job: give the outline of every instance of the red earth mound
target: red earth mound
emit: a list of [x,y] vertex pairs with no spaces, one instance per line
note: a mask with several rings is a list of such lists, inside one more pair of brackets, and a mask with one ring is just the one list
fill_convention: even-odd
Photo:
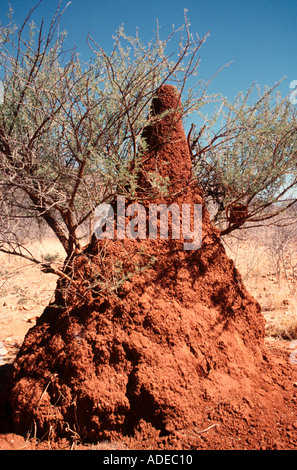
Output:
[[68,263],[73,282],[63,279],[58,283],[55,303],[48,306],[33,328],[29,330],[14,364],[6,397],[6,418],[10,420],[10,431],[23,435],[45,436],[53,442],[65,439],[87,442],[111,441],[132,449],[277,449],[297,447],[296,427],[297,369],[282,352],[267,350],[264,344],[264,321],[259,304],[248,293],[232,261],[227,257],[218,232],[210,223],[201,192],[192,179],[190,154],[182,124],[180,99],[175,88],[168,85],[160,88],[152,106],[153,114],[164,116],[144,131],[149,148],[143,153],[139,179],[143,189],[139,196],[142,203],[150,187],[149,173],[158,170],[162,177],[169,177],[168,196],[156,194],[144,203],[185,204],[201,204],[203,216],[201,248],[194,250],[184,250],[185,239],[96,239]]

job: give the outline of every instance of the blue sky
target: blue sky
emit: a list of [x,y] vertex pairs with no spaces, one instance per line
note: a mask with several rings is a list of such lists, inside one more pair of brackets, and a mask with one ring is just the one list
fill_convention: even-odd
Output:
[[[86,41],[88,31],[105,50],[110,48],[113,42],[112,35],[123,22],[127,33],[134,34],[137,27],[142,41],[147,42],[153,37],[157,18],[161,28],[161,37],[166,37],[172,30],[172,25],[179,26],[184,22],[184,8],[188,10],[187,15],[191,23],[191,32],[197,32],[201,38],[209,31],[210,35],[201,50],[201,58],[200,79],[208,80],[223,66],[231,61],[234,63],[223,69],[213,80],[210,91],[221,93],[231,99],[240,91],[246,91],[254,81],[261,86],[272,86],[282,78],[286,77],[279,89],[284,96],[290,92],[290,82],[297,79],[297,0],[145,0],[72,0],[63,18],[62,27],[68,31],[68,40],[71,45],[75,43],[85,59],[90,55]],[[17,23],[21,23],[30,9],[36,2],[32,0],[10,0]],[[33,17],[38,24],[42,17],[50,18],[58,2],[57,0],[44,0]],[[0,0],[0,20],[5,23],[8,6],[8,0]]]

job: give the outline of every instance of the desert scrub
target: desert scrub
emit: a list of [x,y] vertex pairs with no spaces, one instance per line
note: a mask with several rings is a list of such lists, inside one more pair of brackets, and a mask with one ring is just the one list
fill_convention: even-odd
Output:
[[43,257],[43,261],[47,263],[51,263],[58,260],[59,258],[59,253],[56,252],[51,254],[49,253],[45,254]]
[[266,333],[267,336],[276,338],[288,340],[292,340],[297,339],[297,302],[292,308],[286,312],[275,315],[274,318],[267,322]]

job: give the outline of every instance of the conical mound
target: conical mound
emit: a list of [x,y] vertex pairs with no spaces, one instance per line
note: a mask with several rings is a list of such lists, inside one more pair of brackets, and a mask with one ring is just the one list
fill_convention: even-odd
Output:
[[[167,196],[156,194],[152,202],[167,204],[174,203],[181,209],[183,203],[202,206],[202,239],[198,249],[186,249],[186,238],[120,238],[95,240],[72,260],[72,283],[63,280],[55,303],[48,306],[34,327],[28,332],[14,365],[9,398],[14,430],[22,434],[32,431],[39,436],[79,438],[84,441],[117,440],[133,448],[211,448],[218,444],[221,431],[228,436],[227,448],[241,447],[234,437],[245,416],[254,414],[253,429],[257,429],[257,418],[263,414],[261,399],[266,399],[272,389],[262,391],[259,397],[256,385],[263,376],[267,361],[263,344],[264,324],[259,305],[247,292],[233,263],[226,255],[218,233],[211,225],[201,192],[191,178],[191,158],[182,124],[180,99],[174,86],[162,86],[153,102],[153,113],[163,116],[144,131],[148,146],[143,153],[139,179],[145,195],[151,184],[147,174],[157,172],[170,181]],[[233,417],[233,430],[223,425],[227,414]],[[255,441],[260,443],[259,433],[255,430]],[[250,435],[249,425],[243,432]],[[199,434],[202,429],[210,431]]]

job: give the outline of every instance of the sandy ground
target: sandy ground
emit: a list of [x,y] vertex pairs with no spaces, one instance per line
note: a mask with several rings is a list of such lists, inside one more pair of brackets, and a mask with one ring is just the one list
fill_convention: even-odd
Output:
[[[36,264],[18,257],[0,254],[0,365],[6,364],[12,362],[28,330],[34,325],[37,318],[52,299],[56,286],[57,276],[42,272]],[[41,259],[54,258],[57,263],[62,262],[63,258],[63,252],[54,240],[48,239],[42,245],[37,243],[32,247]]]

